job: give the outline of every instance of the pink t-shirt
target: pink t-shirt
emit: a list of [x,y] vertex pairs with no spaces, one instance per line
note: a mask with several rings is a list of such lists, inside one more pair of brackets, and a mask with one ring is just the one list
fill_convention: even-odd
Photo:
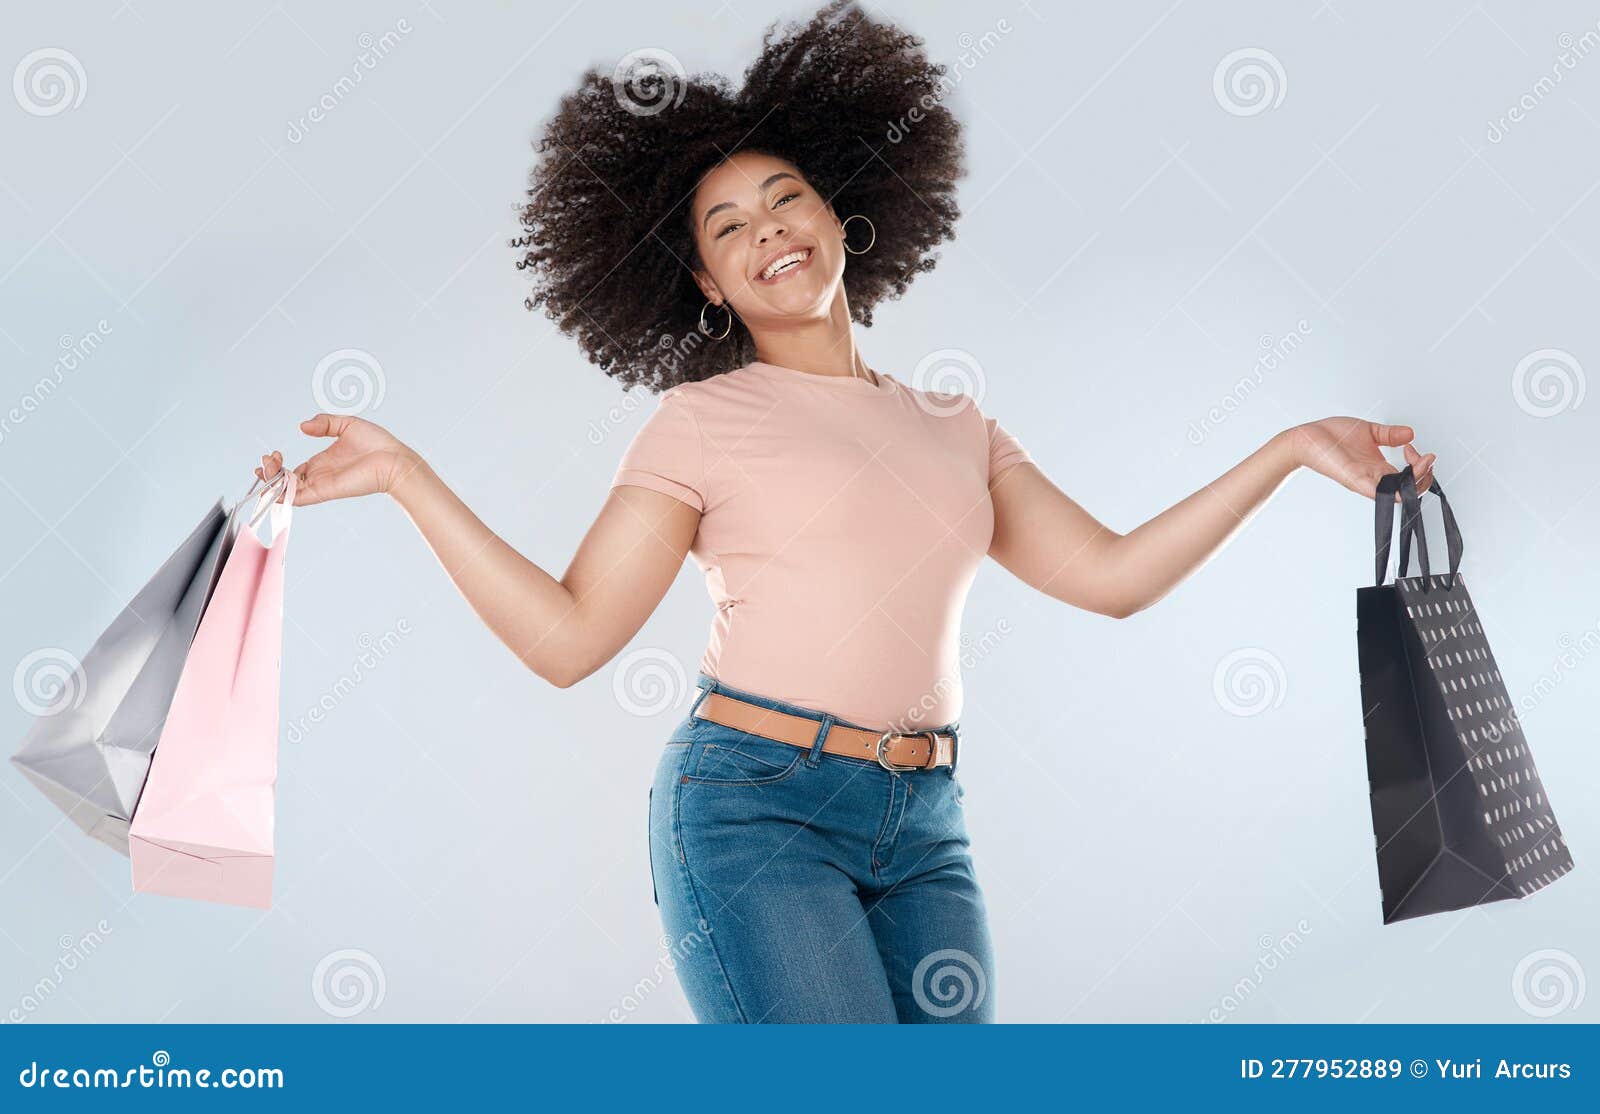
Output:
[[1009,467],[1032,457],[969,397],[917,390],[880,371],[878,386],[866,378],[820,375],[757,361],[730,372],[668,388],[629,445],[611,482],[664,492],[703,511],[690,554],[703,571],[715,611],[700,669],[730,686],[796,704],[867,728],[905,730],[937,728],[958,720],[962,705],[960,623],[966,595],[992,538],[994,513],[987,485]]

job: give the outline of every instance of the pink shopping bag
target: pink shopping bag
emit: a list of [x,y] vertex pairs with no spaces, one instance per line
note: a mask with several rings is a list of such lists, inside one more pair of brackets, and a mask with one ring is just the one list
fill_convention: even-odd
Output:
[[278,484],[263,491],[258,507],[269,506],[271,543],[263,543],[254,529],[241,529],[191,646],[129,828],[133,890],[269,909],[273,869],[275,785],[277,772],[279,680],[285,554],[296,486],[293,473],[285,473],[282,503],[273,503]]

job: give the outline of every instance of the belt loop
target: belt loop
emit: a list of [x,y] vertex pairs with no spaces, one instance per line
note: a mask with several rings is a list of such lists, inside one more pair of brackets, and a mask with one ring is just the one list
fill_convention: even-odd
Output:
[[700,694],[695,699],[688,713],[688,718],[691,723],[700,722],[695,718],[695,713],[699,707],[715,688],[716,684],[715,680],[707,678],[702,673],[701,677],[710,682],[700,690]]
[[959,759],[959,733],[957,724],[951,723],[949,727],[952,749],[952,760],[949,768],[951,779],[955,777],[957,766]]
[[824,744],[834,722],[834,716],[825,712],[820,722],[818,732],[804,760],[806,767],[816,769],[820,764]]

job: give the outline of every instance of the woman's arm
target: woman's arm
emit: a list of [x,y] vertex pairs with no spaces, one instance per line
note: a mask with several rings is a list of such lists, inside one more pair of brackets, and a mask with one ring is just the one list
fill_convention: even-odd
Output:
[[[420,456],[381,427],[359,418],[320,414],[300,425],[308,435],[336,437],[335,443],[297,467],[297,506],[377,492],[388,492],[411,519],[467,602],[499,639],[531,670],[558,687],[567,687],[596,670],[624,647],[655,609],[680,570],[699,523],[700,511],[668,495],[632,486],[613,487],[562,578],[558,580],[519,553],[480,520]],[[281,453],[264,457],[259,473],[269,480],[282,466]]]
[[1404,446],[1405,456],[1417,471],[1419,492],[1429,485],[1434,454],[1420,455],[1411,444],[1411,427],[1384,425],[1341,416],[1297,427],[1279,434],[1213,482],[1125,535],[1106,527],[1056,487],[1032,462],[1020,463],[997,476],[991,490],[996,523],[989,554],[1021,580],[1058,600],[1105,615],[1124,618],[1160,600],[1210,559],[1300,466],[1309,467],[1370,498],[1375,496],[1377,479],[1394,470],[1384,458],[1379,446]]

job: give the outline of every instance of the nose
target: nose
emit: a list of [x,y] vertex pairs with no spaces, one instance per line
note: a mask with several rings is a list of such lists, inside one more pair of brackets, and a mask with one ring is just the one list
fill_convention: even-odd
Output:
[[757,242],[763,245],[767,244],[770,240],[787,235],[787,225],[781,222],[777,222],[767,227],[760,236]]

